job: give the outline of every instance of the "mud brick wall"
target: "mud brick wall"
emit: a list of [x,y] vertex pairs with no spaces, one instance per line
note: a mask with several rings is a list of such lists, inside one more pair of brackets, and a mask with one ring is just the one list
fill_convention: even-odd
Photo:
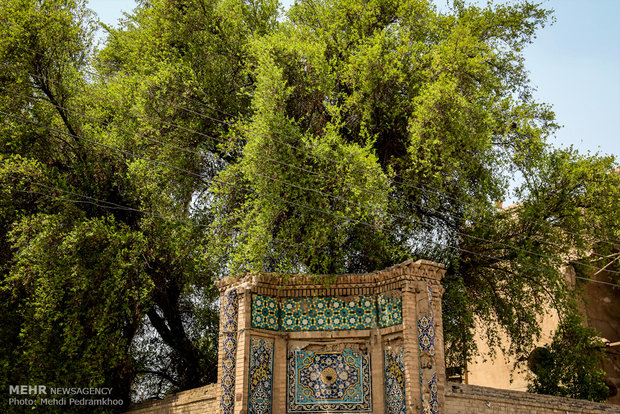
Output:
[[493,414],[497,413],[508,414],[595,414],[620,414],[620,406],[608,404],[595,403],[589,401],[535,394],[517,391],[503,390],[486,387],[453,383],[448,383],[446,387],[445,401],[446,405],[446,414]]
[[126,412],[129,414],[178,414],[218,413],[219,407],[218,397],[220,392],[220,388],[219,384],[211,384],[206,386],[173,394],[162,400],[145,402],[132,407]]

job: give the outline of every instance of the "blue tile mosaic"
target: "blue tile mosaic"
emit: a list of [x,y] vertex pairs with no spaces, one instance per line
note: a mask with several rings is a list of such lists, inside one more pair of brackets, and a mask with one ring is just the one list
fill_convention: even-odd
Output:
[[270,296],[252,295],[251,316],[252,328],[257,328],[273,330],[279,330],[279,312],[278,301]]
[[436,355],[435,354],[434,333],[434,324],[432,316],[425,316],[418,320],[418,336],[420,351],[432,356]]
[[281,307],[282,331],[309,331],[342,330],[368,329],[376,326],[376,309],[374,297],[370,296],[355,296],[346,301],[339,298],[330,298],[324,297],[283,299]]
[[[377,298],[369,295],[355,296],[346,299],[329,297],[293,298],[278,299],[269,296],[259,295],[252,295],[251,319],[252,327],[271,330],[294,331],[320,331],[370,329],[377,326],[386,327],[402,323],[402,312],[401,299],[382,295]],[[377,314],[381,316],[377,322]]]
[[396,325],[402,323],[402,311],[401,298],[382,295],[379,295],[377,300],[378,304],[378,324],[380,328]]
[[220,314],[222,318],[222,328],[223,332],[236,332],[237,328],[238,318],[238,295],[236,290],[232,289],[227,292],[221,297],[221,310]]
[[273,373],[273,356],[274,344],[272,340],[252,337],[250,341],[249,381],[248,392],[248,414],[272,414],[272,395]]
[[384,357],[385,381],[386,408],[386,414],[406,414],[405,377],[404,351],[403,347],[399,347],[395,350],[384,350]]
[[296,350],[291,354],[288,365],[288,413],[350,412],[365,413],[372,411],[370,365],[369,356],[355,351],[346,349],[341,352],[310,352],[302,350]]
[[230,290],[223,295],[221,299],[222,333],[222,351],[223,351],[221,371],[221,395],[220,406],[222,414],[233,414],[234,408],[235,379],[236,375],[235,369],[236,365],[237,338],[238,298],[236,290]]
[[428,383],[429,388],[431,392],[430,403],[431,414],[439,414],[438,394],[437,379],[437,375],[434,371],[433,377]]
[[430,285],[427,285],[428,296],[430,308],[429,315],[424,316],[419,319],[417,324],[418,328],[418,338],[420,351],[426,353],[431,356],[435,356],[435,346],[434,339],[435,339],[433,311],[432,307],[433,303],[432,292]]

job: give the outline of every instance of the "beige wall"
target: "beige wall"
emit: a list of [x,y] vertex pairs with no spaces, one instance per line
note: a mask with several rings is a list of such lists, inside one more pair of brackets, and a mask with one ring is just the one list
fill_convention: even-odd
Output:
[[[584,288],[584,309],[589,325],[597,329],[601,336],[611,343],[615,343],[620,342],[620,289],[615,289],[608,285],[597,283],[588,283]],[[607,358],[603,364],[603,368],[606,373],[606,380],[618,389],[620,389],[620,346],[607,348]],[[594,272],[587,276],[596,280],[607,282],[612,282],[613,280],[608,272],[602,271],[596,274]],[[614,404],[620,404],[620,392],[614,396],[610,397],[607,401]]]
[[[521,362],[517,362],[515,358],[507,357],[505,353],[499,348],[494,348],[494,354],[492,354],[482,329],[476,328],[475,341],[481,355],[477,355],[472,362],[468,364],[466,381],[468,384],[498,388],[519,391],[527,391],[527,374],[530,372],[525,361]],[[556,311],[551,311],[540,319],[541,327],[541,336],[539,340],[531,344],[531,350],[550,343],[559,321]],[[507,346],[507,337],[503,337],[504,344]]]
[[162,400],[156,401],[151,401],[139,404],[130,408],[126,413],[135,414],[199,414],[216,414],[219,410],[219,402],[217,399],[220,389],[219,384],[211,384],[206,386],[174,394]]
[[[472,362],[468,364],[465,380],[467,384],[519,391],[527,391],[527,376],[530,372],[526,361],[518,362],[513,358],[509,358],[497,347],[494,355],[491,353],[482,329],[476,329],[475,340],[481,355],[476,356]],[[612,343],[620,342],[620,290],[614,288],[604,284],[594,283],[587,283],[583,288],[582,311],[586,317],[588,325],[595,328],[603,338]],[[602,367],[606,373],[606,381],[620,390],[620,347],[608,348],[607,358]],[[541,325],[541,336],[539,340],[531,344],[531,350],[551,342],[559,321],[556,311],[551,311],[540,319]],[[608,282],[611,280],[607,272],[603,271],[597,274],[592,273],[586,277]],[[607,402],[620,405],[620,393],[609,398]],[[565,271],[570,274],[572,268]],[[505,336],[502,341],[508,341]],[[573,284],[575,279],[570,279]]]

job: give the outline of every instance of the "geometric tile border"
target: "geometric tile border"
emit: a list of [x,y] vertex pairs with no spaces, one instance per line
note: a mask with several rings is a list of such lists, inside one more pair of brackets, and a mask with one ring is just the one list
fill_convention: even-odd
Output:
[[369,295],[352,296],[346,299],[342,298],[323,297],[287,298],[279,300],[270,296],[253,294],[251,302],[251,327],[279,331],[333,331],[369,329],[376,327],[384,328],[402,323],[402,311],[401,298],[380,295],[376,298]]

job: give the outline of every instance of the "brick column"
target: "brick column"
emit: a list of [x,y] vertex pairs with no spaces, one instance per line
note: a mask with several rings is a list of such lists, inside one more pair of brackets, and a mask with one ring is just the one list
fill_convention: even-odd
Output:
[[438,400],[437,375],[437,364],[434,313],[431,303],[432,297],[429,285],[425,281],[416,282],[416,298],[418,345],[420,366],[419,379],[421,394],[422,414],[436,414],[440,412]]
[[234,414],[246,414],[247,410],[248,402],[247,398],[248,394],[248,380],[249,366],[250,344],[251,316],[251,297],[250,290],[245,287],[239,287],[239,294],[238,328],[237,343],[236,375],[235,398],[235,405]]
[[274,359],[273,382],[273,413],[286,413],[287,399],[287,339],[279,335],[274,338]]
[[420,413],[421,409],[420,378],[419,352],[418,348],[416,298],[415,288],[411,282],[407,282],[403,289],[402,297],[403,337],[403,341],[405,368],[406,397],[407,407],[407,412],[416,413]]
[[385,414],[385,384],[384,361],[384,353],[382,339],[377,328],[372,330],[370,340],[370,350],[372,385],[373,407],[372,414]]
[[437,375],[438,403],[440,408],[439,412],[443,413],[445,409],[446,375],[446,369],[443,326],[442,307],[441,305],[444,288],[439,284],[431,285],[433,301],[432,305],[433,309],[435,330],[436,369]]

